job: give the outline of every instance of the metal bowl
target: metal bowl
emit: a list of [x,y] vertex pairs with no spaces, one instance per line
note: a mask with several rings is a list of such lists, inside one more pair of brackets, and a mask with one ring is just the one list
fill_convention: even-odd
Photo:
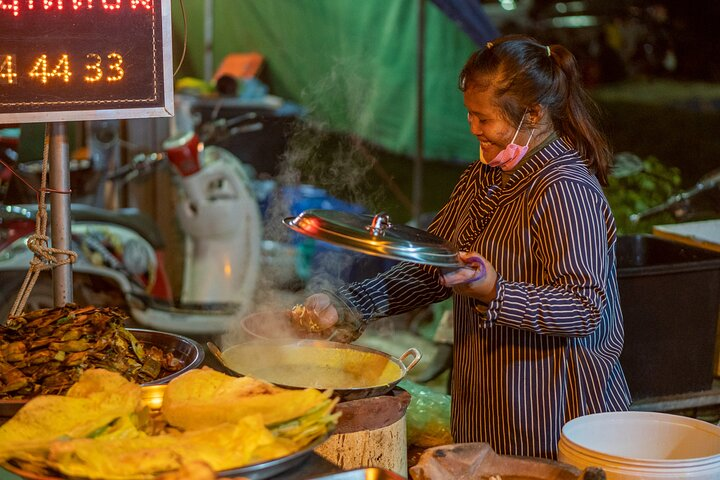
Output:
[[161,349],[166,353],[172,353],[172,355],[183,363],[183,368],[176,372],[164,376],[150,382],[143,383],[142,386],[161,385],[166,384],[175,378],[187,371],[198,367],[204,362],[205,354],[204,350],[200,344],[194,340],[181,335],[165,332],[143,329],[127,328],[143,345],[154,346]]
[[308,339],[323,339],[327,334],[302,331],[294,327],[291,321],[291,312],[288,310],[275,310],[271,311],[263,311],[254,313],[241,318],[239,322],[244,341],[263,340],[274,340],[285,339],[289,340]]
[[[164,385],[185,372],[198,367],[204,362],[205,356],[204,348],[197,342],[189,338],[176,334],[165,332],[143,329],[127,328],[144,346],[154,346],[166,353],[170,353],[183,363],[183,367],[177,371],[163,376],[152,381],[141,384],[143,386],[149,386]],[[28,399],[9,399],[0,401],[0,423],[2,423],[2,417],[11,417],[27,403]]]

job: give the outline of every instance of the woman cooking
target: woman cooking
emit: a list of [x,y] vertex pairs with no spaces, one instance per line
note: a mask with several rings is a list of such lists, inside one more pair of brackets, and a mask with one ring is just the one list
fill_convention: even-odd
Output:
[[631,397],[618,359],[623,345],[623,326],[619,302],[615,255],[616,230],[612,214],[600,185],[606,183],[611,157],[610,146],[593,121],[593,104],[581,86],[577,64],[571,53],[561,45],[544,45],[529,37],[509,36],[495,40],[470,56],[458,77],[471,132],[480,142],[480,158],[464,171],[450,198],[427,229],[459,251],[458,257],[467,266],[445,274],[432,266],[404,262],[371,279],[342,286],[337,291],[314,294],[305,300],[304,314],[295,318],[301,325],[314,330],[334,331],[334,340],[353,341],[373,319],[403,313],[453,296],[454,302],[454,367],[452,377],[452,431],[455,442],[486,442],[499,454],[555,458],[561,428],[566,421],[586,414],[627,409]]

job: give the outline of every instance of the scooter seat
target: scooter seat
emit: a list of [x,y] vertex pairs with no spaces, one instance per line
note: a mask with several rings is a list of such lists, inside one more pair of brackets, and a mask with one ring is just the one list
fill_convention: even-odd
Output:
[[[109,210],[100,208],[85,204],[71,204],[71,214],[72,220],[86,222],[90,221],[102,223],[117,224],[135,231],[149,242],[155,249],[159,249],[163,248],[165,244],[162,235],[153,219],[136,208],[124,208],[116,210]],[[33,214],[33,218],[37,212],[37,204],[24,204],[20,206]],[[48,205],[48,213],[52,207]]]

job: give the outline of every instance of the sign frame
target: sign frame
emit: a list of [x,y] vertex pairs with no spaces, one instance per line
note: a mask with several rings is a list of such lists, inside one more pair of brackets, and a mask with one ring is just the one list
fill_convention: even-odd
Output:
[[69,110],[0,112],[0,124],[37,123],[73,121],[86,121],[143,118],[160,117],[170,117],[174,116],[173,66],[171,9],[170,0],[154,0],[155,8],[161,8],[161,16],[160,21],[162,49],[159,53],[162,64],[162,75],[153,78],[162,78],[163,82],[162,88],[158,93],[160,106],[126,108],[74,109],[70,106]]

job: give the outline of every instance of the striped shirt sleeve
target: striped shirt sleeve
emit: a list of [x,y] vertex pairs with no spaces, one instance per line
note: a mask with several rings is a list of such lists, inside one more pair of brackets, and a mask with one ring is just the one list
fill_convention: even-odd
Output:
[[606,204],[598,194],[585,183],[564,181],[551,183],[538,197],[535,205],[530,208],[533,213],[531,226],[533,238],[537,239],[534,251],[547,275],[548,281],[541,285],[519,282],[511,282],[500,278],[498,282],[498,297],[491,303],[487,313],[487,320],[511,327],[530,330],[542,334],[566,336],[585,336],[591,334],[599,324],[606,299],[605,284],[609,269],[607,224],[603,214]]
[[[452,289],[444,287],[439,282],[440,271],[436,267],[403,262],[371,279],[341,286],[336,293],[359,311],[365,321],[404,313],[449,298],[452,293]],[[469,193],[468,187],[475,168],[474,163],[464,170],[449,199],[430,224],[428,231],[442,238],[448,238],[455,226],[455,214],[467,200]]]

